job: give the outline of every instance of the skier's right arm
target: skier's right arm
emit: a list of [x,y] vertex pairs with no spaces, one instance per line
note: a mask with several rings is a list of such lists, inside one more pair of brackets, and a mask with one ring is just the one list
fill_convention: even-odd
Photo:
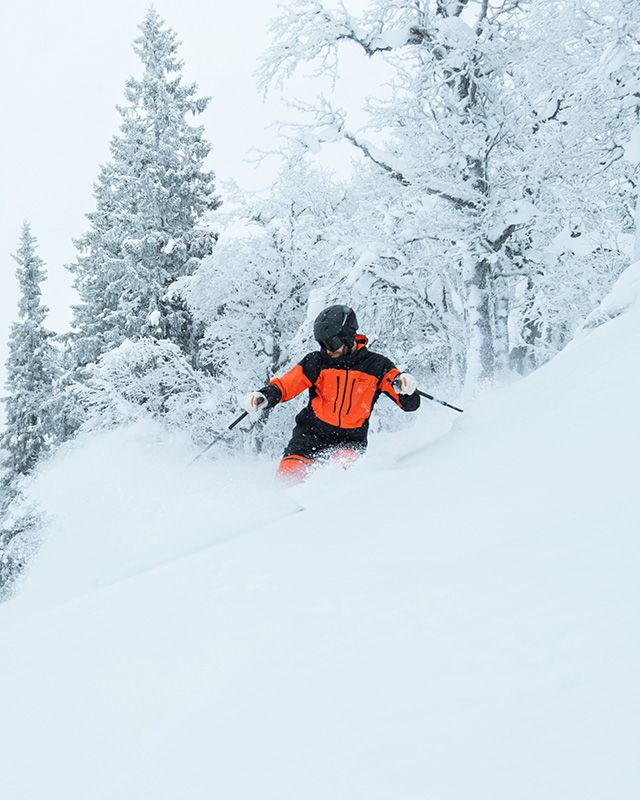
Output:
[[305,390],[310,388],[318,377],[317,359],[318,353],[310,353],[298,364],[283,375],[272,379],[269,384],[259,390],[267,399],[267,407],[272,407],[281,402],[285,402],[295,397]]

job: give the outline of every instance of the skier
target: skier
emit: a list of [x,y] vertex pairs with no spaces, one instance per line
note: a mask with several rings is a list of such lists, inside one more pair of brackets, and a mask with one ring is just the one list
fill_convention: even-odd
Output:
[[302,481],[318,458],[336,460],[346,464],[351,463],[366,449],[369,417],[381,392],[387,395],[404,411],[414,411],[421,405],[415,377],[408,373],[401,373],[387,357],[367,350],[367,336],[357,333],[358,323],[354,312],[349,306],[336,305],[323,309],[314,322],[314,335],[320,346],[320,350],[309,353],[287,373],[271,380],[269,384],[249,394],[245,402],[245,410],[253,414],[292,399],[305,390],[309,390],[309,403],[297,416],[293,433],[278,468],[278,476],[291,484]]

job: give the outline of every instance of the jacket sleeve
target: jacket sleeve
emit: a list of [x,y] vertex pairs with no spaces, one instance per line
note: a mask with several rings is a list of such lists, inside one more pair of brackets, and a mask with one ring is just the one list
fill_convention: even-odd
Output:
[[309,354],[298,364],[283,375],[272,379],[269,384],[259,390],[267,397],[269,408],[281,402],[285,402],[295,397],[305,390],[310,388],[317,377],[316,372],[314,354]]
[[399,395],[394,388],[392,384],[395,379],[401,373],[392,363],[390,367],[380,381],[380,390],[394,401],[402,410],[410,412],[418,409],[421,401],[420,396],[417,391],[410,395]]

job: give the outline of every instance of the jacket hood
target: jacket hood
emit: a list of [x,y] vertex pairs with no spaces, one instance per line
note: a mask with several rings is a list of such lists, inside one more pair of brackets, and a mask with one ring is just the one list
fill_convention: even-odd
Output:
[[356,350],[360,350],[368,344],[368,338],[363,334],[358,333],[355,337],[355,346]]

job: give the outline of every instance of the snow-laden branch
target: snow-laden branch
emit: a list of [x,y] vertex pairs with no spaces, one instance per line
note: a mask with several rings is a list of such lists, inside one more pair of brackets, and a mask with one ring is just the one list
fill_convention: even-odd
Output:
[[388,164],[373,155],[369,147],[364,143],[360,141],[352,134],[345,130],[343,133],[344,138],[354,146],[368,159],[373,163],[380,168],[397,181],[403,186],[409,186],[410,182],[399,170],[395,169]]
[[[391,164],[387,156],[371,144],[364,141],[346,128],[345,111],[338,109],[334,109],[326,98],[320,98],[316,107],[300,102],[288,103],[298,111],[315,115],[315,121],[310,124],[299,124],[289,123],[281,126],[281,136],[300,143],[313,152],[317,152],[323,142],[333,142],[343,139],[347,141],[354,147],[369,161],[404,187],[412,186],[412,181],[401,169]],[[422,180],[420,186],[420,191],[427,195],[437,197],[449,203],[457,209],[479,210],[479,204],[474,196],[464,196],[450,191],[447,187],[437,186],[432,182]],[[295,131],[294,138],[285,134],[286,129]]]
[[[343,137],[350,142],[368,159],[404,186],[411,186],[411,181],[400,171],[392,167],[378,156],[373,154],[370,146],[359,140],[352,134],[347,131],[343,131]],[[424,186],[420,188],[427,195],[435,196],[452,204],[457,208],[478,209],[477,203],[471,199],[455,196],[443,190],[438,189],[432,186]]]
[[259,88],[265,95],[271,85],[281,86],[286,79],[290,77],[300,63],[317,61],[316,75],[331,74],[335,77],[337,66],[337,46],[346,41],[356,44],[369,58],[380,52],[387,52],[409,44],[421,44],[432,38],[428,30],[421,24],[422,18],[417,8],[405,3],[386,3],[379,13],[372,15],[373,22],[355,19],[346,9],[342,3],[334,10],[328,11],[321,0],[299,0],[287,6],[280,6],[280,15],[272,21],[270,28],[274,44],[267,51],[260,61],[257,73]]
[[501,249],[511,236],[522,225],[510,224],[504,230],[495,240],[487,240],[494,251],[497,252]]

